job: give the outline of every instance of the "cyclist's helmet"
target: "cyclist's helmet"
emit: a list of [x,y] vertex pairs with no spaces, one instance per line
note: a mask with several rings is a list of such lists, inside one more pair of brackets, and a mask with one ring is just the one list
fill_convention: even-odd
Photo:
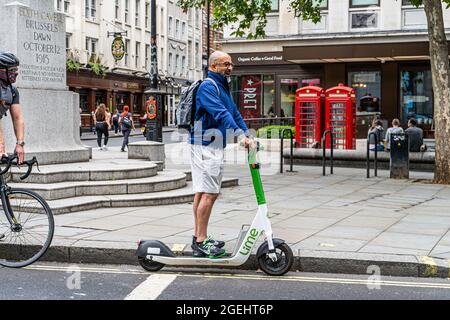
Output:
[[20,63],[18,58],[13,54],[8,52],[0,52],[0,69],[7,69],[15,67],[18,67]]

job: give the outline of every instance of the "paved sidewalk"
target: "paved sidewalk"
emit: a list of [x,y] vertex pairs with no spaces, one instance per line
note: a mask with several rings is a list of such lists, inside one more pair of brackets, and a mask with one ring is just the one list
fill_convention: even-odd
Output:
[[[261,172],[275,237],[284,239],[292,248],[296,257],[293,269],[310,272],[367,273],[367,268],[372,265],[380,266],[382,275],[413,276],[432,276],[449,277],[450,255],[450,186],[435,185],[426,180],[433,178],[431,173],[411,172],[411,180],[390,180],[387,171],[379,171],[379,177],[367,179],[363,169],[335,168],[335,174],[322,177],[322,167],[294,166],[295,173],[278,174],[279,166],[278,153],[261,153],[263,164]],[[55,217],[57,228],[52,250],[48,255],[48,259],[74,262],[137,263],[134,253],[139,239],[159,239],[171,246],[181,248],[192,241],[193,227],[192,204],[183,204],[146,208],[112,208],[73,213]],[[220,239],[227,241],[227,250],[232,251],[242,224],[251,224],[257,207],[249,171],[245,163],[245,154],[241,151],[233,153],[236,148],[232,146],[226,152],[226,177],[239,177],[239,187],[224,189],[214,208],[210,222],[209,233]],[[167,169],[188,169],[189,147],[180,143],[166,146]],[[255,257],[245,267],[255,268]]]

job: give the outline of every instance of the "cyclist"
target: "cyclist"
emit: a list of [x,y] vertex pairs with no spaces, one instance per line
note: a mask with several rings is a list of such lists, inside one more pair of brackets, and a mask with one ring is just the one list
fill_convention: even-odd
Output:
[[[6,150],[3,132],[2,120],[9,110],[10,112],[15,134],[17,141],[15,147],[15,153],[17,153],[19,165],[24,162],[24,124],[23,115],[19,100],[19,90],[13,85],[16,81],[18,73],[19,61],[17,57],[13,54],[8,52],[0,52],[0,156],[6,155]],[[0,234],[0,240],[4,238],[4,234]]]

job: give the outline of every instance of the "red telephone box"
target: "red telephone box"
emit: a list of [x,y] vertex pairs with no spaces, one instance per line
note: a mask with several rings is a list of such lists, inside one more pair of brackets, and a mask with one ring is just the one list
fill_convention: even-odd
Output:
[[314,86],[308,86],[298,89],[296,92],[295,117],[296,135],[297,147],[304,148],[308,148],[312,147],[314,143],[318,142],[320,144],[322,132],[323,132],[325,100],[325,92],[322,88]]
[[[326,90],[326,130],[332,130],[333,135],[334,147],[336,149],[356,149],[356,97],[354,89],[347,87],[340,83],[338,86]],[[330,148],[330,138],[327,134],[326,147]]]

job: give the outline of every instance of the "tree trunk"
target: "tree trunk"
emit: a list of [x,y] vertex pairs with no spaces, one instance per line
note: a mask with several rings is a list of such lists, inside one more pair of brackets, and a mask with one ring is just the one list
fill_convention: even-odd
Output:
[[445,33],[441,0],[424,0],[423,2],[428,24],[428,28],[433,89],[434,95],[434,118],[436,149],[435,182],[442,184],[450,184],[450,100],[449,77],[449,69],[448,46]]

